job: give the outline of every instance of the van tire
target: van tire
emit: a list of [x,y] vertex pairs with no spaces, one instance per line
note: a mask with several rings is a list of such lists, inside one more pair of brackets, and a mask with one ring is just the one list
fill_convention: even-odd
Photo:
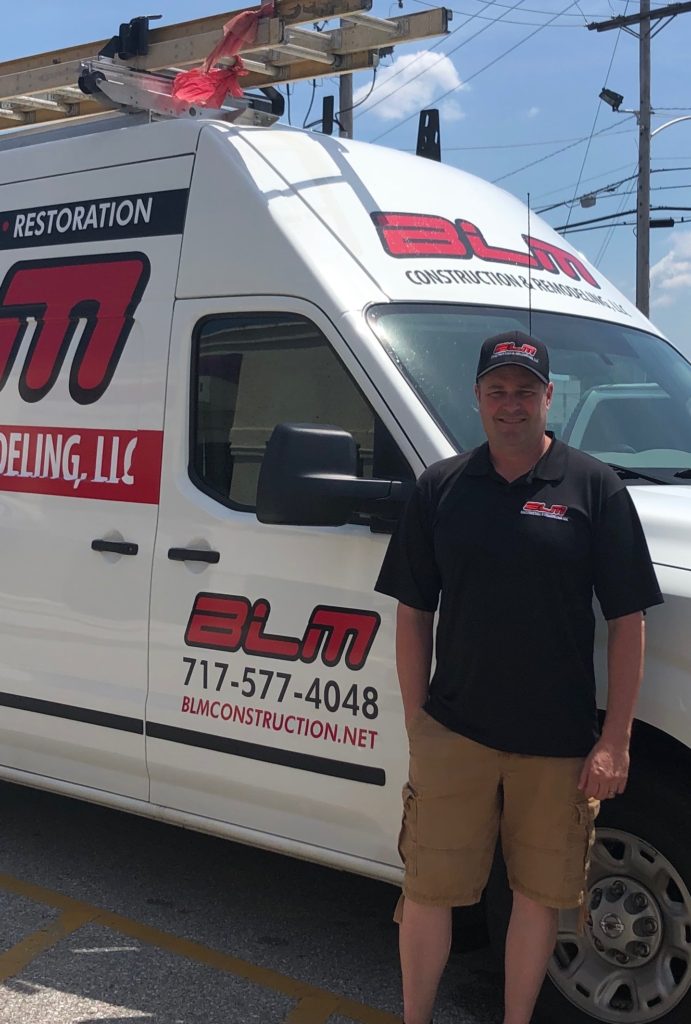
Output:
[[[598,819],[588,892],[589,904],[597,887],[609,904],[592,910],[593,933],[588,925],[581,939],[573,938],[578,911],[560,914],[560,937],[539,999],[535,1019],[543,1024],[687,1024],[691,1021],[691,794],[679,779],[640,765],[622,796],[604,802]],[[487,893],[488,928],[493,949],[501,958],[512,900],[502,861],[495,863]],[[650,950],[635,969],[614,962],[614,953],[625,954],[627,935],[638,941],[631,927],[654,919],[658,930],[650,939],[641,938]],[[628,896],[642,892],[650,902],[641,912],[623,906]],[[626,929],[622,936],[609,939],[600,924],[606,914],[617,931],[622,923]],[[628,890],[617,901],[610,886],[620,878]],[[591,935],[602,940],[603,949],[598,953]],[[665,962],[666,986],[658,983]],[[581,963],[570,977],[569,972],[580,958]]]

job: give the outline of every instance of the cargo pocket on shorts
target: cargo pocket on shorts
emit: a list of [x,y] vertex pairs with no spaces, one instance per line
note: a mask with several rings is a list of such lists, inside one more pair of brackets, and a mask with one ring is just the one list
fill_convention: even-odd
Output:
[[406,783],[403,788],[402,794],[403,802],[403,812],[402,823],[398,843],[398,851],[405,868],[406,875],[413,877],[417,875],[417,800],[416,795],[410,784]]
[[594,839],[594,826],[595,818],[599,809],[599,802],[592,800],[577,803],[572,809],[572,816],[568,839],[568,846],[565,867],[565,887],[575,896],[584,890],[590,862],[590,855]]

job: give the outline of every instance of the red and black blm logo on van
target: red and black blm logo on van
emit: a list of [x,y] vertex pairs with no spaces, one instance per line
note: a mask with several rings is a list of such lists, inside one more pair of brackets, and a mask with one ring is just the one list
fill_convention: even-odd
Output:
[[271,605],[267,599],[261,598],[252,602],[246,596],[201,592],[196,597],[185,632],[185,645],[234,653],[242,650],[245,654],[307,663],[315,662],[320,652],[324,664],[332,668],[342,661],[351,670],[358,671],[365,665],[381,622],[380,616],[374,611],[321,604],[311,611],[303,636],[284,636],[269,632],[268,627]]
[[[21,261],[10,267],[0,285],[0,390],[8,381],[31,321],[33,332],[19,376],[19,393],[27,403],[43,399],[55,384],[79,325],[84,328],[69,372],[69,392],[75,402],[84,405],[98,401],[108,387],[134,323],[134,316],[148,283],[151,269],[147,256],[138,251]],[[182,189],[14,210],[0,214],[0,252],[28,248],[182,233],[189,191]]]
[[0,286],[0,390],[4,387],[13,368],[30,323],[34,321],[33,334],[20,371],[18,387],[23,400],[31,403],[43,399],[54,386],[80,322],[84,322],[83,331],[70,369],[69,392],[74,401],[83,405],[96,402],[108,387],[134,323],[134,313],[140,302],[150,276],[150,260],[142,253],[113,254],[19,262],[10,268]]
[[599,283],[582,261],[574,254],[551,242],[525,234],[521,235],[525,248],[515,249],[490,243],[476,224],[466,218],[458,218],[453,221],[440,216],[415,213],[374,211],[370,214],[385,252],[395,258],[443,257],[447,259],[464,260],[478,259],[489,263],[546,272],[555,275],[563,275],[574,281],[582,281],[600,290]]

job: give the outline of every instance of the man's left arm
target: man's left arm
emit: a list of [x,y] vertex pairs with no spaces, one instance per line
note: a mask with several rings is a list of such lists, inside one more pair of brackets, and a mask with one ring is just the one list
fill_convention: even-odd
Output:
[[635,706],[641,684],[643,672],[645,627],[643,615],[641,611],[608,620],[608,694],[607,709],[601,737],[585,761],[579,784],[586,797],[602,800],[624,792],[629,773],[629,749]]

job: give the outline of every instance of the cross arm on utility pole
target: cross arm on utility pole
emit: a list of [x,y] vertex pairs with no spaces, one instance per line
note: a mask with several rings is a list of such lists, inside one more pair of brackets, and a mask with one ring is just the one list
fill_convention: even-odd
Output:
[[671,4],[651,10],[649,14],[642,14],[622,15],[606,21],[588,23],[586,27],[590,30],[594,30],[599,32],[624,28],[630,25],[638,24],[645,19],[656,20],[673,17],[691,10],[691,1]]

